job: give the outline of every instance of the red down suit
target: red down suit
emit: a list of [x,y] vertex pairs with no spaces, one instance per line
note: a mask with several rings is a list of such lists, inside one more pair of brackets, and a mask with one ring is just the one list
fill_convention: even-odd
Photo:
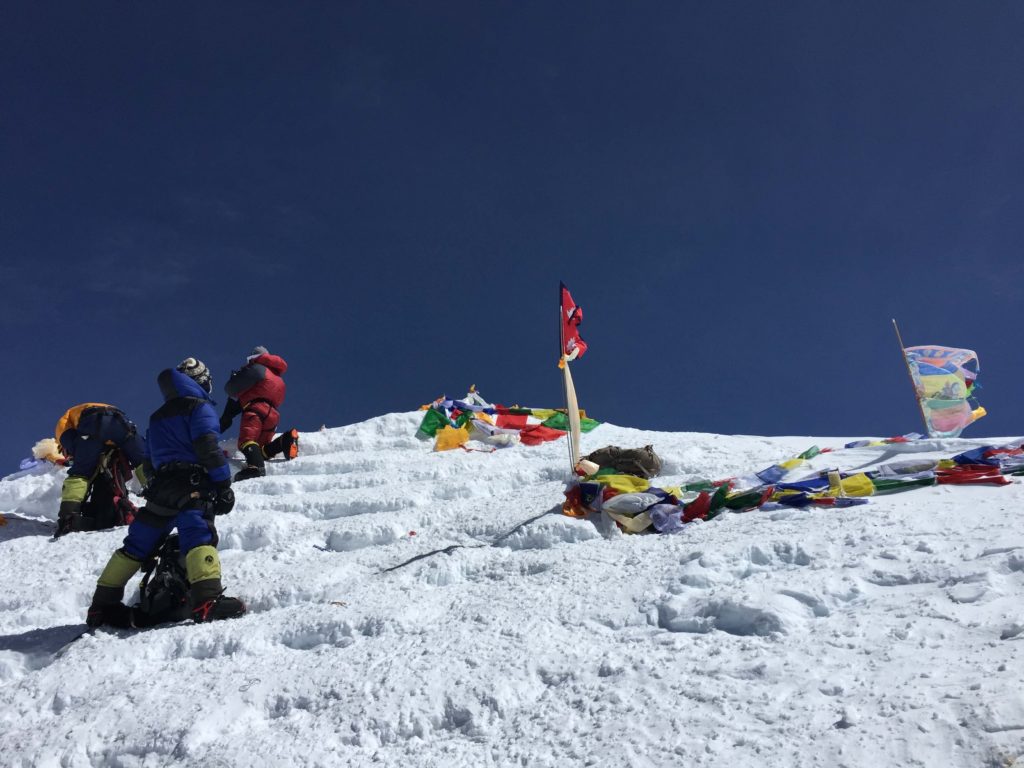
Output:
[[262,448],[273,439],[280,419],[278,409],[285,399],[286,386],[281,376],[287,371],[287,363],[279,356],[267,352],[249,359],[244,367],[233,372],[225,386],[227,395],[238,402],[242,414],[237,447],[241,450],[249,443],[256,443]]

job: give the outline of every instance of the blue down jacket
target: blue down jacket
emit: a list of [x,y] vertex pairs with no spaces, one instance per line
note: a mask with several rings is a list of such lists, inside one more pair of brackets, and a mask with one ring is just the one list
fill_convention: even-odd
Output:
[[158,473],[163,466],[176,462],[203,466],[211,483],[226,486],[230,484],[230,467],[218,444],[220,438],[219,423],[212,399],[194,380],[174,369],[166,369],[159,374],[158,383],[165,400],[165,404],[151,415],[147,437],[147,445],[151,464]]

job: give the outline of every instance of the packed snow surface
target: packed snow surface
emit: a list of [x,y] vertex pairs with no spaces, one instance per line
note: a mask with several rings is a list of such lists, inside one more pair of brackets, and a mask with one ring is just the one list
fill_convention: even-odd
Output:
[[[236,510],[218,520],[225,586],[248,602],[248,616],[207,625],[180,624],[141,633],[101,631],[76,640],[97,577],[124,529],[50,539],[63,473],[53,468],[0,480],[3,593],[0,599],[0,764],[16,766],[569,766],[1007,766],[1024,763],[1024,522],[1021,485],[922,488],[847,509],[734,512],[674,535],[625,535],[600,519],[576,520],[559,514],[568,465],[565,441],[496,451],[436,453],[414,437],[420,413],[404,413],[302,435],[299,459],[270,465],[268,477],[238,484]],[[658,484],[749,474],[811,447],[841,447],[848,439],[648,432],[605,424],[583,437],[583,449],[653,444],[666,463]],[[868,466],[893,459],[894,446],[840,450],[814,458],[807,470]],[[903,447],[919,456],[943,457],[997,439],[928,441]]]

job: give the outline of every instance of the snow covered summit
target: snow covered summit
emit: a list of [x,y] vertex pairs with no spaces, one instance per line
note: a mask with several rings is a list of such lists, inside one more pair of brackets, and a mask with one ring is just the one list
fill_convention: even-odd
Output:
[[[97,576],[124,529],[50,539],[63,476],[59,470],[19,473],[0,482],[0,553],[5,582],[0,614],[0,764],[19,766],[567,766],[1007,766],[1024,759],[1024,522],[1021,486],[929,487],[843,510],[756,511],[688,525],[681,534],[628,536],[600,520],[576,520],[559,514],[567,462],[564,441],[497,451],[436,453],[414,437],[420,415],[414,411],[304,435],[296,461],[271,465],[268,477],[238,484],[236,510],[218,520],[225,587],[250,605],[247,617],[206,625],[176,625],[140,633],[101,631],[76,641]],[[845,438],[774,438],[641,431],[605,424],[583,437],[583,453],[605,445],[653,445],[665,461],[665,482],[744,475],[812,446],[841,447]],[[813,459],[814,468],[867,466],[898,447],[845,449]],[[917,455],[946,456],[989,441],[945,439],[906,446]]]

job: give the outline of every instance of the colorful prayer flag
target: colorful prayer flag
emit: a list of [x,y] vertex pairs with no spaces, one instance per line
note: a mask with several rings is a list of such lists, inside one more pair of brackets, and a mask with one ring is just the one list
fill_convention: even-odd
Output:
[[979,371],[978,356],[971,350],[934,345],[906,347],[904,353],[930,437],[958,437],[965,427],[986,414],[982,407],[972,408],[970,401]]

